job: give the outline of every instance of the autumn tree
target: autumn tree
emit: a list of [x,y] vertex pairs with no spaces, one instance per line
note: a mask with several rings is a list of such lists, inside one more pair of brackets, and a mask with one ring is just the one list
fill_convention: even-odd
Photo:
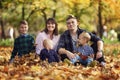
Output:
[[[40,29],[41,29],[45,26],[45,22],[48,17],[54,17],[62,26],[63,28],[65,25],[65,19],[68,14],[72,14],[76,16],[80,24],[80,27],[90,31],[94,30],[94,28],[96,28],[98,33],[99,33],[100,37],[102,37],[103,27],[103,25],[107,25],[109,30],[112,26],[112,28],[117,28],[119,24],[120,20],[120,11],[119,13],[120,7],[119,8],[120,2],[120,0],[2,0],[0,3],[0,8],[1,20],[4,21],[4,25],[8,23],[13,26],[16,27],[18,26],[18,22],[22,19],[24,19],[28,21],[29,22],[30,30],[31,31],[35,31],[35,32]],[[1,29],[3,28],[2,26]]]
[[5,39],[6,37],[5,36],[4,23],[2,15],[2,13],[4,9],[3,5],[4,7],[4,5],[1,3],[5,1],[3,0],[1,0],[0,3],[0,20],[1,32],[1,38]]

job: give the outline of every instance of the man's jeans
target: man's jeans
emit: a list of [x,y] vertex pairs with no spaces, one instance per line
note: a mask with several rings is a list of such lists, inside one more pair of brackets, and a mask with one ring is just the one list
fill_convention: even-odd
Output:
[[72,63],[74,64],[79,60],[80,63],[85,66],[89,65],[93,60],[94,59],[89,57],[85,60],[84,60],[78,55],[76,55],[76,57],[72,59],[71,60]]

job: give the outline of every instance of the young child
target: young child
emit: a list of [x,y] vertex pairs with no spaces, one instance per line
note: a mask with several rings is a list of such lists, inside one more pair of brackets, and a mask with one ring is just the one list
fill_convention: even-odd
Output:
[[82,32],[79,36],[77,48],[77,52],[79,53],[75,54],[77,56],[75,58],[71,59],[71,62],[74,64],[78,59],[80,63],[85,66],[89,65],[93,60],[94,56],[94,53],[92,47],[89,46],[88,43],[91,38],[89,34],[90,33],[84,32]]
[[14,46],[11,57],[9,61],[11,63],[12,63],[16,55],[18,55],[20,57],[26,54],[29,54],[31,51],[35,49],[34,44],[34,38],[27,33],[28,31],[28,25],[27,21],[24,20],[20,22],[19,33],[20,31],[20,36],[16,38],[14,42]]
[[40,59],[42,60],[46,60],[47,59],[49,63],[54,62],[59,62],[59,58],[55,50],[53,50],[53,42],[49,39],[45,39],[43,42],[44,49],[41,50],[40,55]]

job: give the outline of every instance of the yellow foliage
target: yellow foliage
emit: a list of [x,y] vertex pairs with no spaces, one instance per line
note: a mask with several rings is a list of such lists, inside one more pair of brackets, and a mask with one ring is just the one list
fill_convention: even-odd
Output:
[[71,7],[74,7],[74,3],[76,5],[88,6],[90,4],[90,0],[62,0],[64,3]]

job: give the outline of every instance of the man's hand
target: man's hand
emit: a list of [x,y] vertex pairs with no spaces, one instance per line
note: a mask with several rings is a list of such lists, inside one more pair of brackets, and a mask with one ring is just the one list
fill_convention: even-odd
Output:
[[97,44],[98,50],[96,54],[96,59],[100,58],[101,56],[102,58],[103,53],[102,55],[103,45],[103,41],[99,40],[98,42],[97,40]]
[[60,54],[66,54],[69,59],[71,59],[75,58],[75,54],[74,54],[71,52],[63,48],[60,48],[58,52]]
[[98,58],[102,57],[102,51],[98,51],[96,55],[96,59],[100,59]]
[[66,51],[66,54],[69,59],[71,59],[75,58],[75,54],[71,53],[70,51]]

